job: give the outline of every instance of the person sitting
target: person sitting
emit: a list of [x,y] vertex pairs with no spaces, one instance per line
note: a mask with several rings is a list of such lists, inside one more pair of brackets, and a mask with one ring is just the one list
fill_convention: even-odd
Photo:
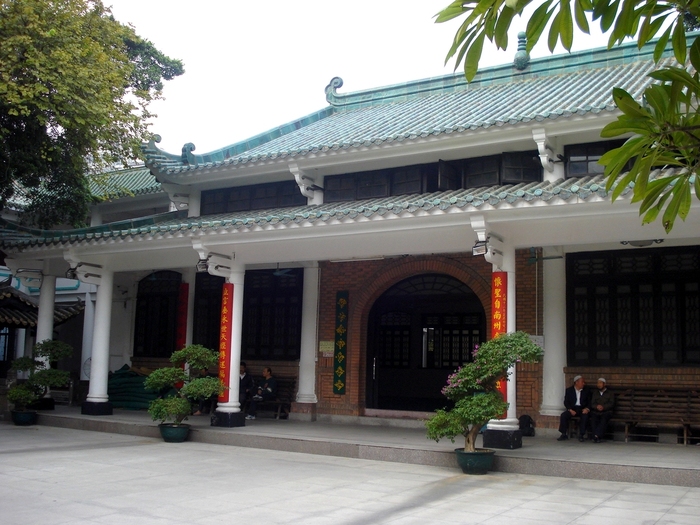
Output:
[[247,373],[247,367],[246,363],[242,361],[240,364],[240,371],[239,376],[240,380],[239,385],[239,398],[240,406],[243,407],[246,401],[251,394],[251,392],[254,388],[254,383],[253,379],[251,375]]
[[257,393],[252,397],[248,412],[246,419],[251,420],[256,419],[257,409],[257,402],[275,398],[277,393],[277,384],[276,380],[272,375],[271,368],[265,367],[263,370],[263,379],[257,389]]
[[601,377],[597,381],[597,390],[593,392],[590,404],[590,419],[594,443],[600,443],[604,436],[609,422],[612,417],[615,399],[613,393],[607,389],[607,384],[606,379]]
[[564,405],[566,409],[561,415],[560,420],[559,431],[561,435],[556,439],[559,441],[567,440],[569,424],[571,418],[576,416],[580,418],[579,425],[579,441],[585,441],[585,437],[590,409],[591,392],[585,388],[585,379],[580,375],[576,375],[574,379],[573,385],[565,390]]

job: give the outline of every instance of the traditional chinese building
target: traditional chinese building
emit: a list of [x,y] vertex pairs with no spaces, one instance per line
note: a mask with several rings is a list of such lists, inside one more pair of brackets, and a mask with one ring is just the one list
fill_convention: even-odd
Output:
[[[190,143],[178,155],[159,150],[157,139],[145,147],[145,167],[114,175],[118,187],[128,187],[132,194],[95,206],[92,227],[68,231],[20,232],[2,244],[11,270],[34,270],[41,278],[41,300],[53,301],[56,277],[72,277],[97,288],[84,329],[92,334],[90,347],[82,347],[82,361],[92,360],[85,413],[109,413],[108,372],[127,364],[150,367],[163,365],[172,351],[191,341],[222,350],[222,369],[234,387],[241,358],[255,373],[268,364],[276,375],[297,378],[298,391],[291,417],[406,416],[443,406],[441,388],[450,372],[469,359],[476,345],[500,331],[524,330],[536,337],[546,350],[542,364],[518,366],[508,388],[508,426],[518,414],[529,413],[541,426],[552,425],[562,408],[564,386],[575,373],[606,377],[611,385],[698,385],[700,375],[700,204],[694,198],[689,218],[666,235],[659,223],[643,226],[629,189],[613,204],[597,160],[618,142],[600,140],[600,129],[617,117],[610,89],[621,86],[638,99],[650,81],[653,47],[631,45],[588,51],[483,69],[469,85],[460,74],[352,93],[342,93],[342,79],[334,78],[326,88],[327,106],[317,112],[220,150],[200,155]],[[242,424],[236,386],[218,406],[224,424]]]

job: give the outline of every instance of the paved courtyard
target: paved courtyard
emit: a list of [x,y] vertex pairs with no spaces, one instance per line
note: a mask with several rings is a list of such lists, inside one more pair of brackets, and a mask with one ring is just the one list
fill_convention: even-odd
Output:
[[404,524],[590,524],[613,523],[617,525],[700,524],[700,488],[568,479],[517,474],[495,473],[484,476],[464,476],[456,469],[295,453],[199,443],[167,444],[157,439],[41,426],[19,427],[0,422],[0,521],[3,525],[58,524],[189,524],[312,524],[354,525],[379,523]]

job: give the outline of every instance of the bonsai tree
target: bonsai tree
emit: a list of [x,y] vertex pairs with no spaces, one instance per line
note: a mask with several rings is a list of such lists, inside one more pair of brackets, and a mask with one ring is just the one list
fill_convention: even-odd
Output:
[[197,400],[217,395],[223,390],[224,386],[219,377],[204,377],[200,375],[203,370],[214,368],[218,362],[218,352],[209,349],[201,345],[189,345],[173,353],[170,360],[175,366],[156,370],[149,375],[144,384],[146,389],[164,392],[163,396],[152,401],[149,406],[148,411],[154,421],[160,420],[163,424],[169,421],[176,425],[181,424],[191,414],[193,405]]
[[439,409],[426,423],[428,438],[438,441],[444,437],[449,437],[453,443],[457,435],[463,435],[465,439],[464,451],[474,453],[476,438],[481,428],[490,420],[501,416],[509,407],[496,387],[497,381],[507,379],[508,369],[518,362],[530,363],[539,361],[542,355],[542,349],[534,343],[525,332],[520,331],[515,333],[502,334],[476,348],[473,353],[473,360],[465,364],[448,377],[447,384],[441,391],[448,399],[454,402],[454,409]]
[[11,370],[28,373],[27,380],[20,382],[16,382],[7,392],[8,401],[13,403],[16,411],[25,411],[31,404],[36,402],[48,392],[50,388],[61,387],[67,385],[70,379],[69,371],[58,370],[50,367],[50,363],[72,355],[73,348],[66,343],[48,339],[38,343],[33,347],[31,356],[26,356],[13,360]]

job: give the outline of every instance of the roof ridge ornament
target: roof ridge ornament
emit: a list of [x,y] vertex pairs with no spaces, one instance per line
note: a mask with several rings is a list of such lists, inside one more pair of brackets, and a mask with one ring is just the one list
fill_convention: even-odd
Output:
[[195,155],[192,153],[196,148],[193,143],[190,142],[183,145],[182,150],[182,162],[187,165],[196,166],[197,164]]
[[343,86],[343,81],[341,77],[333,77],[329,83],[325,88],[326,99],[329,104],[334,105],[335,99],[338,97],[337,90]]
[[514,58],[514,66],[516,69],[521,71],[526,69],[528,67],[530,60],[529,54],[526,49],[527,47],[527,36],[525,32],[518,32],[518,46],[517,51]]

